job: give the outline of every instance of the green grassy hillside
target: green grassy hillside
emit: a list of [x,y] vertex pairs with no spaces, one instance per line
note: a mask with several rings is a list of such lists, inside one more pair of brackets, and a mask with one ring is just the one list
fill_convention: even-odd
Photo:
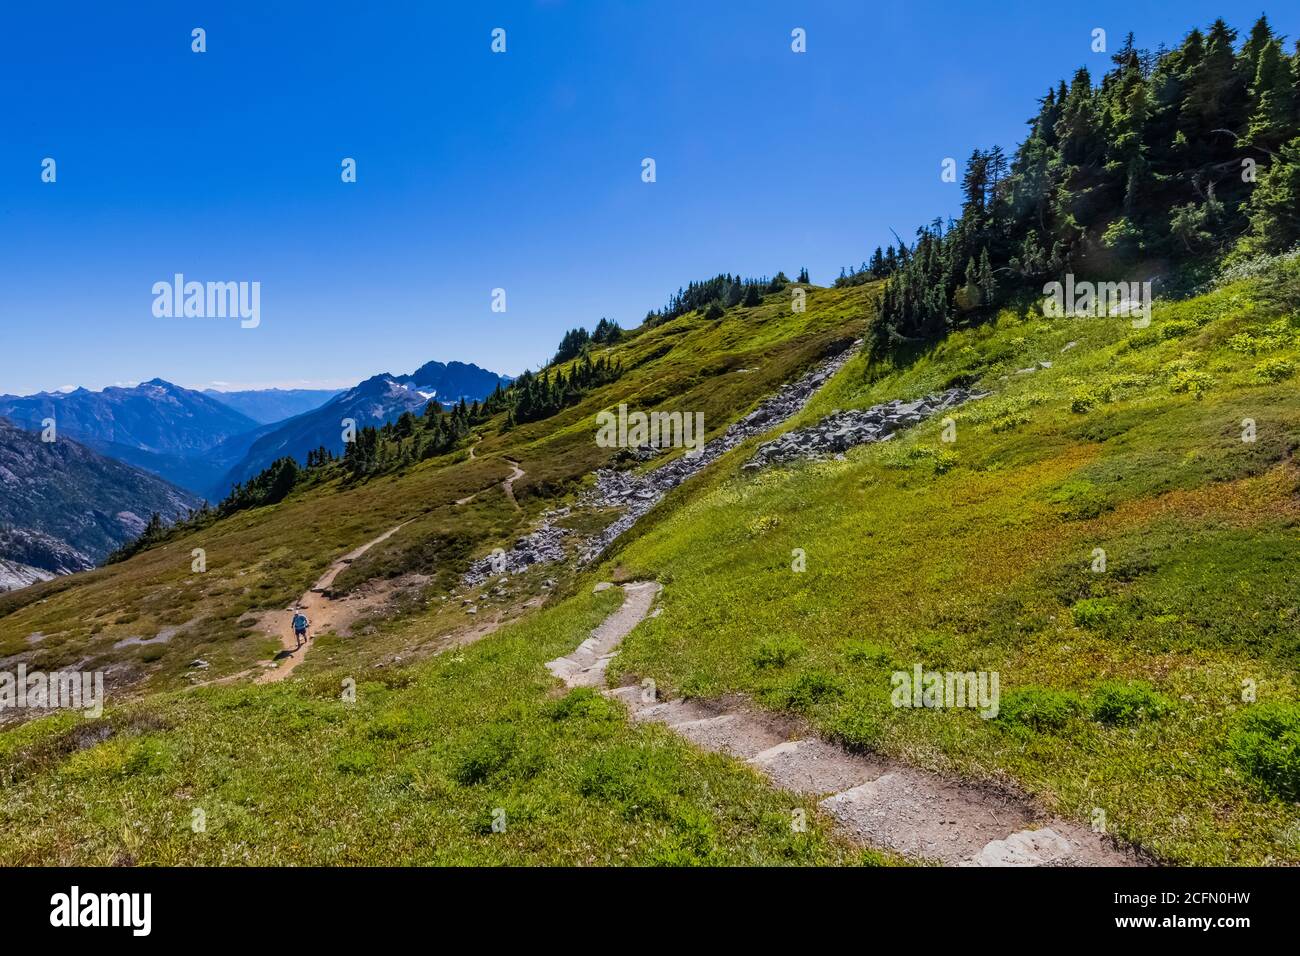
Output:
[[[951,382],[976,380],[994,394],[955,412],[956,441],[942,442],[942,421],[931,421],[889,443],[855,449],[845,459],[740,475],[752,447],[739,449],[707,484],[679,491],[671,514],[617,555],[621,574],[664,581],[666,613],[631,634],[615,666],[625,675],[648,675],[679,694],[709,697],[739,690],[769,706],[800,711],[834,737],[946,771],[1019,785],[1062,813],[1086,821],[1102,810],[1109,830],[1176,862],[1250,864],[1300,861],[1300,712],[1295,705],[1300,646],[1300,593],[1297,589],[1300,411],[1292,375],[1300,360],[1297,259],[1286,277],[1233,283],[1196,299],[1158,305],[1151,328],[1136,330],[1120,318],[1044,320],[1040,314],[1004,312],[993,324],[959,333],[903,367],[852,364],[790,428],[833,411],[924,394]],[[991,721],[967,711],[896,709],[889,704],[890,673],[919,663],[928,669],[1000,672],[1002,712]],[[806,551],[806,572],[792,571],[794,548]]]

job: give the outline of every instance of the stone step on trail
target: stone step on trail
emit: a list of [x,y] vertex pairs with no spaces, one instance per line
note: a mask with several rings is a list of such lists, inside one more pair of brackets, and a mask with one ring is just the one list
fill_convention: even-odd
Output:
[[724,753],[744,759],[754,756],[783,742],[784,738],[755,721],[747,720],[741,714],[725,713],[720,715],[673,724],[672,728],[675,732],[705,750]]
[[641,704],[631,712],[632,718],[639,722],[652,722],[664,724],[674,730],[678,725],[709,718],[717,715],[717,711],[697,701],[676,699],[648,705]]
[[991,841],[971,860],[961,863],[968,866],[1045,866],[1066,862],[1074,851],[1072,844],[1050,828],[1019,831],[1010,835],[1006,839]]
[[642,699],[645,692],[639,685],[630,685],[602,691],[603,695],[608,698],[620,701],[631,713],[645,704]]
[[825,799],[819,804],[842,828],[863,843],[888,849],[906,856],[937,861],[951,865],[973,858],[989,843],[1030,827],[1034,816],[1023,802],[1008,799],[978,787],[961,785],[921,771],[895,766],[870,781]]
[[886,769],[885,764],[867,757],[850,753],[831,743],[813,737],[787,741],[752,756],[748,762],[763,772],[776,786],[795,793],[817,796],[839,793],[878,778]]
[[574,673],[569,681],[570,686],[595,688],[602,687],[605,683],[605,674],[609,663],[615,655],[611,654],[597,658],[593,664]]

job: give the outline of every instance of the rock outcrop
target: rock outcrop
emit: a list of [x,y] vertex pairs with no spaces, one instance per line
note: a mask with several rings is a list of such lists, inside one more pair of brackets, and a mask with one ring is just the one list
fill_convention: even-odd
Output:
[[896,400],[866,409],[837,412],[808,427],[794,430],[760,446],[751,460],[743,466],[745,470],[754,470],[771,465],[803,458],[810,458],[841,454],[853,446],[887,439],[899,430],[916,424],[928,418],[986,394],[959,387],[912,401]]
[[494,577],[510,574],[518,574],[537,564],[553,563],[565,559],[564,538],[571,533],[568,529],[554,526],[548,520],[537,530],[516,540],[515,545],[509,550],[495,553],[475,561],[462,576],[462,584],[471,587],[477,587]]
[[47,571],[20,563],[0,558],[0,593],[12,590],[17,590],[39,582],[52,579],[54,575]]

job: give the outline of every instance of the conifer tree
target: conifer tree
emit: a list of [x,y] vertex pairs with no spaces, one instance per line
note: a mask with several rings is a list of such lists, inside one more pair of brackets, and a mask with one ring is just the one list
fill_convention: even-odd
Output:
[[1259,53],[1257,70],[1250,90],[1253,109],[1244,139],[1249,144],[1272,153],[1285,142],[1288,132],[1294,129],[1296,116],[1296,94],[1291,66],[1278,41],[1271,38]]
[[1261,175],[1248,206],[1250,231],[1242,241],[1241,254],[1245,255],[1258,253],[1275,254],[1289,250],[1300,242],[1300,135],[1281,149],[1279,156],[1269,164]]

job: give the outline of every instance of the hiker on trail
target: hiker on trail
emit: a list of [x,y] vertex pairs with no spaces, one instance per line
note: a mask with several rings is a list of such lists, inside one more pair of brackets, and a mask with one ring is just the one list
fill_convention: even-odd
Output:
[[297,643],[300,648],[307,638],[307,630],[310,624],[308,618],[299,610],[294,616],[292,620],[292,625]]

